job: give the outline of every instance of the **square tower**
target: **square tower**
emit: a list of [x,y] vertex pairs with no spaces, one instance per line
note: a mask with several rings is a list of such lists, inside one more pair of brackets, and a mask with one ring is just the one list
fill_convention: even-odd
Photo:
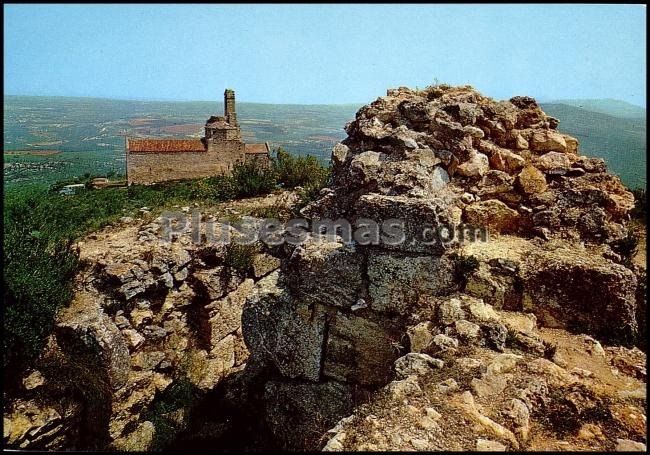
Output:
[[226,122],[233,126],[238,126],[237,119],[235,104],[235,94],[234,90],[230,89],[226,89],[224,93],[224,113],[226,120]]

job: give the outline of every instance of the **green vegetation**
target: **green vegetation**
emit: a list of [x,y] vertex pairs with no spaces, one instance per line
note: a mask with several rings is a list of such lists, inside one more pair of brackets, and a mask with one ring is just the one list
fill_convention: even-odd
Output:
[[21,197],[5,201],[4,216],[4,271],[3,275],[4,321],[4,351],[3,364],[5,372],[10,371],[15,375],[14,367],[23,367],[23,362],[35,357],[40,351],[47,336],[52,329],[54,316],[58,308],[66,304],[72,296],[72,280],[78,264],[78,254],[73,248],[71,239],[61,235],[57,229],[49,226],[46,219],[48,213],[44,211],[39,192],[25,192]]
[[165,449],[170,443],[178,432],[183,430],[184,426],[179,424],[177,419],[174,418],[174,412],[190,412],[193,405],[199,395],[199,392],[186,377],[182,377],[177,380],[167,389],[158,396],[151,407],[146,410],[144,414],[144,419],[152,422],[155,428],[155,433],[152,450],[157,451]]
[[[194,202],[215,203],[236,198],[267,194],[279,187],[294,188],[300,185],[318,191],[326,182],[328,171],[311,157],[294,158],[285,151],[279,150],[269,169],[248,163],[236,166],[231,176],[223,176],[146,186],[137,185],[82,191],[77,194],[65,196],[57,192],[63,184],[55,184],[49,189],[41,185],[26,185],[6,189],[4,212],[4,292],[5,330],[3,366],[15,376],[15,372],[29,364],[41,350],[53,327],[56,311],[67,304],[72,296],[72,279],[78,267],[78,253],[74,247],[74,241],[86,234],[100,229],[124,216],[132,215],[144,206],[152,210]],[[249,271],[253,254],[242,245],[229,249],[227,263],[237,270]],[[74,180],[74,183],[89,183],[95,176],[89,174]]]
[[230,243],[227,247],[226,253],[224,259],[224,268],[235,270],[247,277],[252,269],[254,256],[258,251],[257,247],[254,245],[234,243]]
[[[105,174],[110,171],[125,173],[124,134],[131,136],[186,137],[201,134],[206,120],[212,113],[223,112],[223,104],[219,102],[150,102],[83,98],[12,96],[5,96],[3,133],[4,131],[5,188],[36,182],[51,183],[87,173]],[[347,136],[342,126],[354,117],[359,105],[275,105],[238,102],[237,108],[246,142],[269,142],[273,148],[283,146],[296,155],[315,155],[325,165],[328,161],[332,146]]]
[[461,278],[465,278],[472,273],[478,268],[480,264],[477,258],[471,255],[466,256],[464,255],[455,255],[456,263],[455,271],[457,275]]
[[278,181],[285,187],[289,188],[318,186],[323,187],[329,175],[328,169],[323,167],[314,156],[296,156],[292,155],[281,147],[276,150],[276,155],[273,161],[274,170]]
[[281,184],[287,188],[293,188],[300,187],[299,194],[300,201],[298,205],[300,209],[318,198],[321,189],[326,186],[330,175],[330,169],[323,167],[315,157],[311,156],[294,156],[282,148],[278,148],[273,163],[276,177]]
[[113,181],[120,180],[125,181],[126,179],[124,175],[119,175],[114,171],[110,171],[105,175],[86,173],[83,175],[65,179],[56,182],[50,186],[50,192],[57,192],[67,185],[78,184],[84,184],[88,190],[92,188],[92,181],[97,178],[107,178]]
[[259,166],[255,162],[236,165],[232,172],[232,179],[237,196],[242,197],[249,197],[272,192],[276,187],[276,177],[272,171]]

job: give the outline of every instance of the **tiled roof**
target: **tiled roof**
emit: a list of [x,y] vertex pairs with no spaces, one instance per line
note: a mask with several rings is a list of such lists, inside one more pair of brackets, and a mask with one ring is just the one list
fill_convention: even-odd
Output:
[[260,143],[248,144],[249,143],[245,144],[245,153],[250,154],[265,154],[269,152],[270,151],[267,143]]
[[156,153],[171,152],[205,152],[206,148],[204,142],[200,139],[128,139],[127,145],[129,152],[152,152]]

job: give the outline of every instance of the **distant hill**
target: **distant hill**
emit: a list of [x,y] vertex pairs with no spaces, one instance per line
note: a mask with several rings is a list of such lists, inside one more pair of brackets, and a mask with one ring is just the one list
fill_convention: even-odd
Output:
[[646,185],[646,118],[625,118],[605,114],[565,104],[550,104],[541,104],[542,109],[548,114],[560,120],[559,130],[575,137],[580,141],[580,150],[582,154],[604,158],[610,171],[616,173],[628,187],[633,188]]
[[[124,173],[124,133],[134,136],[151,136],[200,137],[206,119],[212,114],[222,112],[223,104],[216,102],[173,102],[131,101],[79,98],[6,96],[4,100],[4,184],[34,181],[51,182],[86,173]],[[285,105],[238,103],[238,115],[246,142],[269,142],[272,148],[281,146],[297,154],[314,154],[324,161],[329,159],[332,146],[346,136],[343,126],[354,117],[359,105]],[[611,171],[618,174],[628,187],[646,186],[646,131],[645,118],[627,118],[600,113],[562,103],[542,103],[542,107],[548,114],[561,120],[559,129],[579,139],[582,153],[605,158]]]
[[553,100],[547,104],[564,104],[584,109],[589,111],[601,113],[616,117],[633,119],[646,118],[646,109],[642,107],[620,100],[612,99],[565,99],[561,100]]

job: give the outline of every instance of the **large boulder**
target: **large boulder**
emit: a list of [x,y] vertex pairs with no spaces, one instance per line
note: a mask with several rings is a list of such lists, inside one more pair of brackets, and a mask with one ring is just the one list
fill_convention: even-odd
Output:
[[245,343],[251,354],[251,361],[274,367],[284,376],[290,378],[302,378],[318,382],[321,376],[321,362],[325,331],[325,314],[291,298],[284,284],[280,281],[279,272],[274,272],[258,282],[247,299],[242,314],[242,329]]
[[428,297],[447,294],[456,289],[457,285],[455,278],[455,263],[447,257],[423,256],[415,256],[388,252],[374,251],[368,255],[368,269],[370,305],[371,309],[378,312],[406,316],[412,312],[415,306],[422,303]]
[[341,238],[314,235],[307,238],[305,242],[295,248],[284,268],[284,272],[293,278],[286,282],[296,297],[309,304],[333,305],[348,308],[356,303],[362,288],[362,270],[363,256],[358,253],[353,245],[344,243]]

